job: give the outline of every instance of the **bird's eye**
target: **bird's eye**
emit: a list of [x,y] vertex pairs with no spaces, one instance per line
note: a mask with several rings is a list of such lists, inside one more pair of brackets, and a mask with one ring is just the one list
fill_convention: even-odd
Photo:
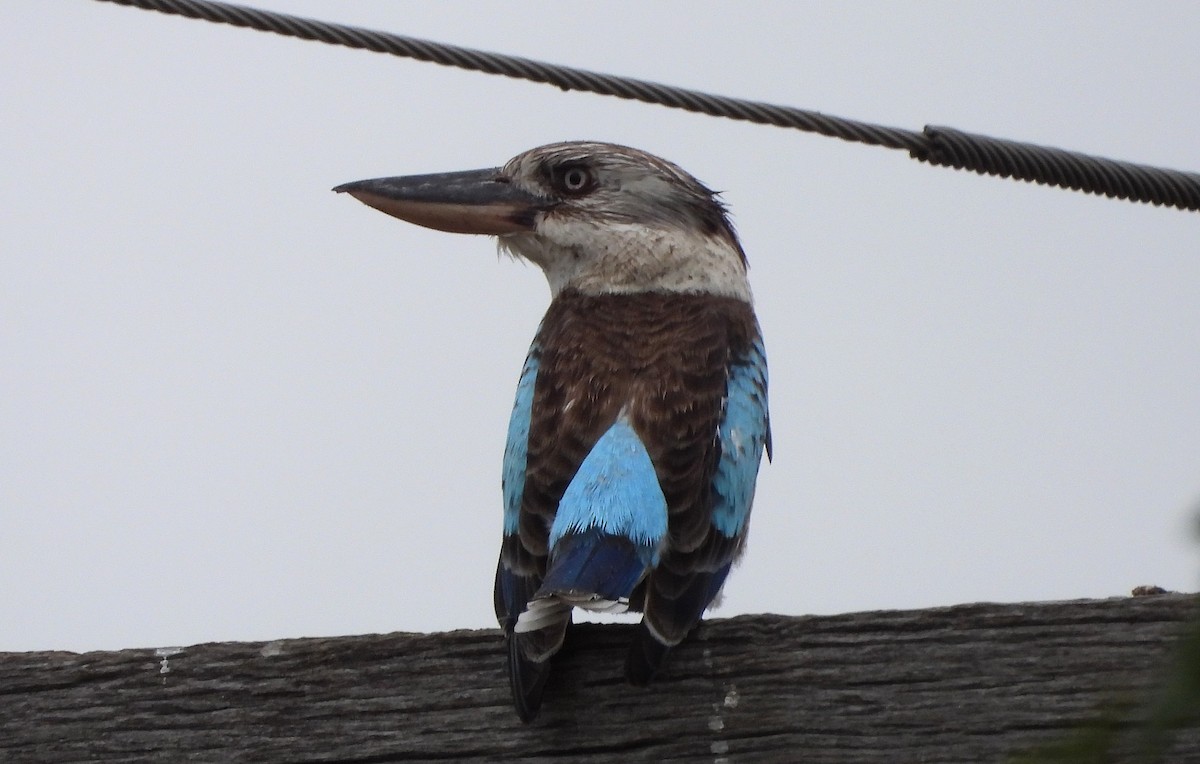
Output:
[[588,168],[576,165],[561,168],[557,174],[557,184],[564,193],[577,195],[585,193],[591,189],[594,183],[593,177]]

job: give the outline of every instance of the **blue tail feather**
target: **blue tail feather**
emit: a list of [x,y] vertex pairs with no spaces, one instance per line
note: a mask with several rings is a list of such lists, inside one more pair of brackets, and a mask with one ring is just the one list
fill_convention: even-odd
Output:
[[623,536],[608,534],[594,528],[585,532],[565,534],[555,545],[545,579],[535,596],[541,597],[574,592],[592,594],[607,600],[626,599],[650,567],[653,548],[635,543]]

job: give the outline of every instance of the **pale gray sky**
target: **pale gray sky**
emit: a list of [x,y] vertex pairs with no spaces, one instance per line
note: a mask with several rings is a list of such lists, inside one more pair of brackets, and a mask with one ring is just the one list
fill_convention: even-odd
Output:
[[[583,138],[626,143],[669,158],[726,194],[747,251],[769,353],[776,462],[762,469],[747,558],[731,578],[720,615],[765,611],[792,614],[1121,595],[1140,583],[1194,591],[1200,558],[1191,523],[1200,494],[1200,216],[924,166],[894,152],[96,3],[19,1],[0,4],[0,207],[0,650],[89,649],[493,625],[491,587],[500,534],[499,466],[516,377],[549,293],[538,269],[497,258],[492,241],[409,227],[328,190],[350,179],[492,166],[535,144]],[[259,0],[257,6],[915,129],[929,123],[1183,169],[1200,170],[1200,7],[1190,4],[775,3],[471,4]]]

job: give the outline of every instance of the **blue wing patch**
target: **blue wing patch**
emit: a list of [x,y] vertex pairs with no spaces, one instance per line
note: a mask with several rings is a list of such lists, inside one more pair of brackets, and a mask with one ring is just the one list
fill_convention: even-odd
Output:
[[648,452],[626,418],[622,417],[599,439],[580,466],[561,499],[548,539],[552,547],[568,533],[582,533],[594,528],[605,534],[624,537],[638,546],[651,550],[651,564],[657,564],[657,547],[667,530],[667,503]]
[[[532,602],[550,598],[549,603],[560,598],[583,607],[624,609],[624,603],[638,583],[659,562],[659,545],[666,534],[668,519],[667,503],[648,452],[626,418],[622,417],[598,440],[580,466],[561,499],[548,539],[551,549],[546,576]],[[529,621],[536,622],[536,613],[529,614]]]
[[770,439],[767,409],[767,366],[762,341],[758,340],[753,345],[745,362],[732,367],[728,381],[724,409],[718,431],[721,448],[721,455],[713,481],[715,498],[712,519],[713,526],[726,537],[733,538],[743,532],[753,501],[757,474],[764,448],[770,453]]
[[519,526],[519,513],[524,488],[533,395],[539,365],[537,347],[531,348],[521,373],[508,429],[502,472],[502,486],[504,505],[504,533],[508,535],[517,534]]

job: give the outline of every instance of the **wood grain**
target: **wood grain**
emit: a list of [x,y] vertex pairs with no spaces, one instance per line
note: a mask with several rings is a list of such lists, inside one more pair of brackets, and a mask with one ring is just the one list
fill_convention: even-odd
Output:
[[[758,615],[708,621],[674,653],[662,679],[646,690],[626,686],[620,677],[630,625],[573,626],[548,688],[541,718],[522,726],[510,707],[501,640],[496,630],[202,644],[171,651],[151,648],[81,654],[58,652],[0,654],[0,761],[374,762],[438,760],[804,762],[996,762],[1099,725],[1133,740],[1137,721],[1172,668],[1174,639],[1197,613],[1194,595],[1167,595],[1034,604],[978,604],[923,610],[798,617]],[[1187,728],[1176,733],[1168,761],[1200,762],[1200,731]]]

